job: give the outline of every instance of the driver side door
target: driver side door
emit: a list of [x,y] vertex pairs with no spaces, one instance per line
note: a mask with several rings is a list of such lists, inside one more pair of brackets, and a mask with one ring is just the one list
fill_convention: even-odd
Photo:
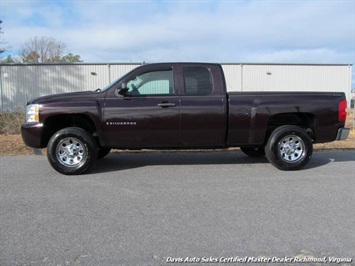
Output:
[[152,69],[141,67],[138,72],[134,72],[128,77],[124,81],[128,90],[124,96],[114,93],[108,93],[105,103],[104,120],[105,118],[104,130],[106,134],[109,146],[120,148],[160,148],[177,147],[179,144],[180,122],[180,103],[174,80],[174,72],[171,65]]

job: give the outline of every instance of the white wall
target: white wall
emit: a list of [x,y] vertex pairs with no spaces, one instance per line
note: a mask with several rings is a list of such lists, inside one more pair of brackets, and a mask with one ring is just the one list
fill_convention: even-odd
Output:
[[[77,91],[94,90],[98,88],[102,88],[139,65],[140,64],[88,64],[81,63],[77,64],[4,64],[0,65],[0,112],[13,110],[18,107],[24,107],[28,99],[50,94],[57,93]],[[329,91],[344,92],[349,102],[353,95],[351,93],[351,65],[309,65],[287,64],[222,64],[225,74],[228,91]]]

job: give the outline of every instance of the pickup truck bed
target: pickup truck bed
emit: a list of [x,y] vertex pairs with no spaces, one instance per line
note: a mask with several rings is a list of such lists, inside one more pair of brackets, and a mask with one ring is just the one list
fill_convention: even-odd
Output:
[[314,143],[319,143],[330,142],[336,140],[338,129],[344,126],[344,122],[339,121],[338,116],[339,108],[338,103],[345,99],[344,93],[312,92],[244,92],[240,93],[234,92],[229,92],[229,124],[228,145],[235,145],[240,146],[246,143],[254,145],[259,145],[265,142],[265,137],[276,128],[283,125],[293,125],[301,127],[306,127],[313,130],[309,133]]

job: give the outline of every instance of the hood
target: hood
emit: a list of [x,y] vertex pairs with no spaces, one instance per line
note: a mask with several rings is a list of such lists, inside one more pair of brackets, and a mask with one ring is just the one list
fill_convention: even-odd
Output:
[[85,92],[74,92],[70,93],[54,94],[36,98],[29,101],[27,104],[42,104],[60,101],[66,101],[70,102],[71,101],[75,101],[79,99],[85,99],[100,98],[104,97],[105,93],[106,92],[104,92],[103,92],[83,91]]

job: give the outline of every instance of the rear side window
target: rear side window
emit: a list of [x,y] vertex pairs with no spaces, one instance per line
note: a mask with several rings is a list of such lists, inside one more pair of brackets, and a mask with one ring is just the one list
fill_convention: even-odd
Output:
[[212,91],[212,86],[210,74],[209,70],[207,68],[199,66],[188,66],[190,67],[185,67],[183,70],[185,90],[185,94],[188,95],[209,95]]

